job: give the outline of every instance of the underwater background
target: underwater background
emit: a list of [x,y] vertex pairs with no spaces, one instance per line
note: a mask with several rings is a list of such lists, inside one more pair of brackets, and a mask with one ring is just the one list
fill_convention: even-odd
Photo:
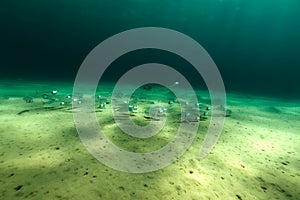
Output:
[[[153,0],[135,0],[113,1],[106,0],[70,1],[65,0],[61,1],[28,1],[14,0],[2,2],[0,7],[1,43],[0,55],[1,63],[1,77],[7,79],[13,78],[28,79],[74,80],[77,71],[85,57],[98,44],[110,36],[129,29],[148,26],[161,27],[177,30],[191,37],[201,44],[209,53],[221,72],[227,91],[244,91],[283,97],[299,97],[300,73],[299,74],[300,30],[299,22],[300,16],[300,2],[296,0],[255,0],[251,1],[241,0],[167,0],[163,1]],[[118,63],[128,68],[150,60],[183,67],[187,63],[181,63],[159,53],[150,54],[142,51],[131,57],[126,57]],[[107,75],[108,79],[124,72],[115,70]],[[192,77],[192,72],[185,68],[186,73]],[[190,80],[199,79],[193,76]]]
[[[250,200],[279,199],[300,200],[300,194],[300,48],[300,0],[87,0],[11,0],[0,2],[0,195],[0,199],[124,199],[138,200],[183,199],[194,200],[209,199]],[[203,46],[216,64],[224,81],[227,105],[214,105],[202,77],[187,60],[173,53],[156,49],[139,49],[122,55],[108,67],[100,81],[102,85],[96,89],[93,112],[80,112],[80,105],[85,104],[86,96],[73,93],[75,77],[83,61],[93,48],[106,39],[120,32],[141,27],[161,27],[171,29],[187,35]],[[193,126],[195,136],[186,151],[166,167],[144,173],[132,173],[117,170],[98,161],[90,152],[83,140],[75,120],[76,113],[83,114],[92,113],[107,139],[121,149],[134,153],[154,152],[173,142],[180,126]],[[183,82],[167,77],[171,81],[169,87],[153,84],[139,86],[128,101],[126,93],[131,88],[127,85],[116,95],[112,96],[112,90],[119,78],[129,70],[146,63],[160,63],[174,68],[191,83],[193,91],[180,88]],[[221,135],[216,135],[218,142],[205,158],[199,157],[199,151],[205,140],[210,126],[214,126],[212,113],[216,110],[222,113],[217,116],[225,120]],[[126,119],[130,119],[137,125],[142,127],[152,123],[156,126],[164,125],[158,133],[148,138],[133,137],[118,126],[127,123]],[[109,160],[117,159],[119,165],[130,163],[131,159],[121,161],[118,153],[108,155]],[[93,129],[89,120],[79,120],[87,130]],[[180,147],[175,146],[170,152],[176,152]],[[165,155],[160,155],[161,162],[165,160]],[[192,111],[186,111],[184,106],[190,107]],[[106,146],[99,146],[104,153]],[[113,106],[113,101],[117,101],[117,106]],[[191,100],[196,96],[197,103]],[[178,89],[180,96],[174,93]],[[187,138],[192,137],[186,132]]]

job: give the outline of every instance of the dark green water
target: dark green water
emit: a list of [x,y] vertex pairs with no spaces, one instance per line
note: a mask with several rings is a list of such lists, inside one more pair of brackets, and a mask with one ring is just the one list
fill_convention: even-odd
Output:
[[[300,96],[300,62],[299,58],[300,48],[300,28],[299,24],[300,16],[300,0],[254,0],[250,1],[242,0],[131,0],[116,1],[104,0],[89,0],[85,1],[73,0],[52,1],[54,0],[32,1],[11,0],[0,3],[0,24],[1,28],[0,37],[0,77],[12,80],[20,79],[29,80],[35,79],[60,80],[68,80],[73,81],[80,65],[88,53],[97,45],[108,37],[128,29],[149,26],[170,28],[181,32],[191,37],[200,43],[208,52],[214,60],[222,75],[227,91],[240,91],[248,93],[260,93],[268,95],[291,98]],[[204,85],[200,77],[196,77],[188,64],[172,55],[158,51],[139,51],[123,57],[114,63],[106,75],[107,80],[114,80],[131,67],[142,63],[155,61],[173,66],[187,76],[189,80],[200,87]]]

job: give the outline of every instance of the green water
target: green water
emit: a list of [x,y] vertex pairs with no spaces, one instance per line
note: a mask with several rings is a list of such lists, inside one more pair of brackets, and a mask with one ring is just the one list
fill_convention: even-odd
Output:
[[[274,96],[283,96],[292,97],[299,96],[299,75],[298,66],[300,65],[298,57],[299,52],[300,30],[298,23],[300,16],[300,3],[296,0],[255,1],[235,0],[214,0],[208,1],[198,0],[154,1],[142,0],[110,1],[106,0],[73,1],[63,1],[55,2],[46,0],[29,2],[21,1],[12,1],[2,2],[0,10],[1,38],[1,77],[6,78],[61,80],[74,80],[77,71],[84,58],[94,47],[107,38],[122,31],[139,27],[152,26],[170,28],[181,32],[193,38],[206,49],[218,66],[228,90],[246,91]],[[168,56],[163,54],[160,56],[141,52],[133,59],[129,56],[121,61],[118,65],[119,70],[152,60],[176,66],[177,62],[168,61]],[[193,75],[188,67],[184,67],[187,63],[181,63],[181,67],[188,74]],[[112,79],[115,74],[110,74]],[[139,58],[147,57],[144,60]]]

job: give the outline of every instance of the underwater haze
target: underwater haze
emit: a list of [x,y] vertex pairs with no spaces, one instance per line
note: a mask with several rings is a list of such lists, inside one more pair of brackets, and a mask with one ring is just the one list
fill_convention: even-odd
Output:
[[[296,0],[267,0],[263,1],[255,0],[251,1],[241,0],[213,0],[209,1],[199,0],[167,0],[163,1],[149,0],[135,0],[113,1],[106,0],[70,1],[23,1],[14,0],[2,2],[0,9],[0,21],[1,27],[0,40],[1,77],[6,78],[64,80],[73,80],[83,60],[92,49],[102,41],[115,34],[130,29],[149,26],[169,28],[179,31],[191,37],[201,44],[208,52],[219,68],[227,90],[265,94],[273,96],[294,97],[300,95],[300,75],[299,71],[300,33],[299,21],[300,17],[300,2]],[[162,56],[150,55],[142,52],[134,58],[146,57],[172,66],[172,62]],[[123,66],[130,67],[147,61],[142,59],[136,60],[129,57],[122,61]],[[181,68],[184,68],[185,63],[181,63]],[[119,72],[115,70],[111,76]]]

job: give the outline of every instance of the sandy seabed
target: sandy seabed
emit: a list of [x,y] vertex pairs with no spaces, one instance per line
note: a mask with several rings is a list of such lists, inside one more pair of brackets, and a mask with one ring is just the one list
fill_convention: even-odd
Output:
[[[91,155],[84,146],[78,135],[74,124],[71,106],[64,105],[41,98],[43,94],[47,94],[51,99],[51,92],[53,88],[58,91],[58,95],[65,96],[72,92],[72,85],[68,83],[47,83],[35,84],[2,82],[0,88],[0,199],[147,199],[151,200],[160,199],[250,199],[300,199],[300,101],[231,93],[227,94],[227,101],[228,107],[232,112],[231,116],[226,117],[224,128],[217,144],[211,153],[204,159],[198,159],[199,151],[209,124],[209,115],[207,120],[201,121],[196,137],[190,147],[182,157],[167,167],[154,172],[135,174],[117,171],[102,164]],[[104,109],[98,109],[97,116],[104,124],[104,128],[109,139],[115,139],[115,144],[130,151],[140,152],[161,147],[168,141],[176,127],[167,123],[165,129],[168,134],[162,133],[161,140],[159,134],[145,143],[132,140],[118,129],[111,119],[109,103]],[[139,123],[143,123],[144,115],[142,111],[146,104],[140,104],[132,119]],[[149,99],[155,103],[159,103],[168,108],[169,116],[173,116],[171,106],[176,107],[176,101],[173,106],[168,104],[167,100],[158,95],[157,100]],[[204,91],[203,96],[204,104],[208,104],[209,99]],[[148,87],[146,92],[154,93]]]

